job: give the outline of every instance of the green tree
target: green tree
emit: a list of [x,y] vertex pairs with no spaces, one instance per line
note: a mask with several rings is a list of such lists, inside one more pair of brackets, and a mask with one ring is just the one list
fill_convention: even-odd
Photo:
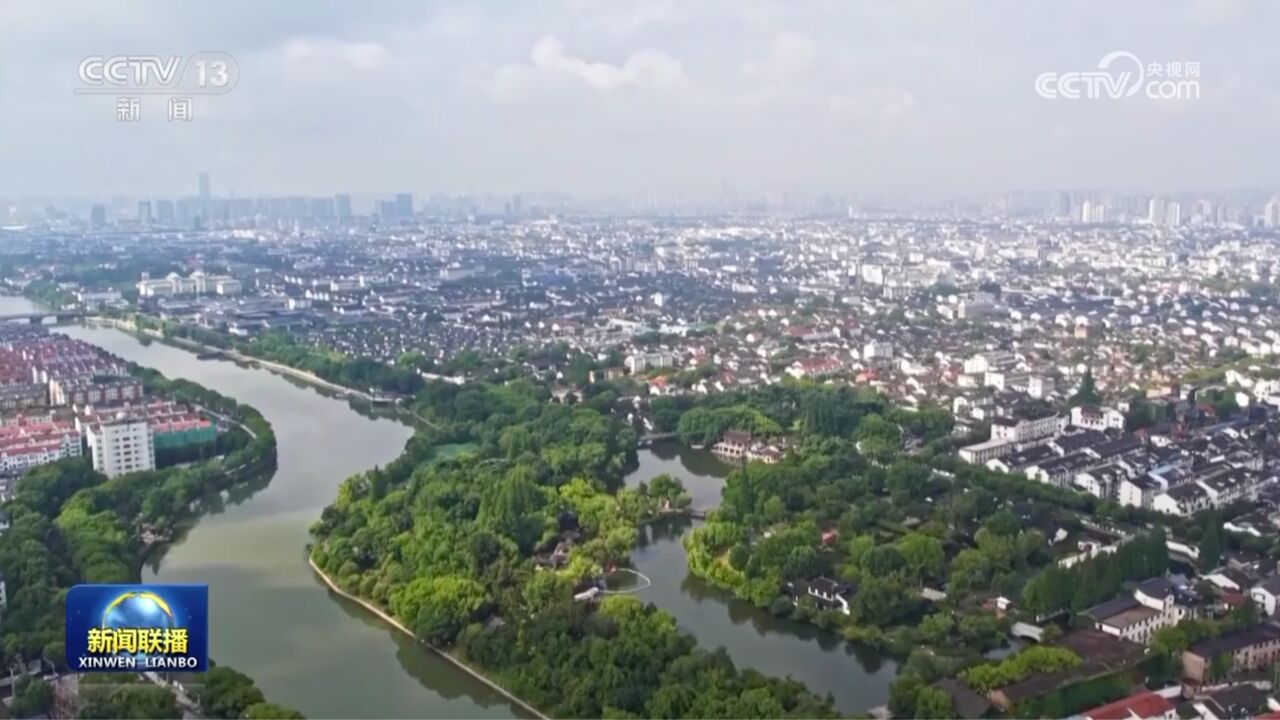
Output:
[[986,587],[990,580],[992,570],[990,561],[985,554],[975,548],[968,548],[958,553],[952,562],[949,581],[951,590],[957,592],[963,592],[975,590]]
[[956,623],[948,612],[937,612],[926,616],[921,621],[919,627],[921,634],[928,643],[940,646],[948,641]]
[[925,535],[918,532],[912,532],[903,537],[897,545],[900,552],[912,577],[918,582],[939,575],[943,568],[945,560],[945,552],[941,541],[936,538]]
[[[177,704],[174,694],[166,688],[146,683],[123,685],[107,685],[86,688],[83,683],[80,687],[81,694],[79,717],[85,719],[105,719],[127,718],[141,720],[177,719],[183,716]],[[212,717],[233,718],[239,717],[238,712],[230,715],[208,715]]]
[[479,518],[480,523],[494,532],[503,534],[516,543],[522,551],[528,552],[541,536],[548,520],[539,513],[545,502],[541,491],[529,478],[530,473],[526,468],[517,467],[481,495]]
[[881,545],[873,548],[863,556],[862,561],[863,570],[870,578],[887,578],[903,569],[907,562],[903,554],[897,547],[890,545]]
[[396,615],[406,621],[418,637],[430,643],[441,645],[452,642],[466,625],[479,617],[480,611],[489,604],[483,585],[469,578],[456,575],[447,575],[433,578],[417,578],[391,596],[391,608]]
[[834,435],[838,430],[838,421],[836,415],[833,395],[825,391],[813,391],[805,397],[802,415],[802,422],[804,431],[809,434],[818,435]]
[[52,707],[54,699],[54,691],[53,686],[38,677],[24,676],[17,681],[11,707],[11,712],[15,717],[22,718],[38,715],[47,714]]
[[1080,612],[1096,603],[1102,594],[1099,567],[1099,563],[1091,561],[1080,564],[1080,572],[1076,574],[1076,582],[1071,609],[1076,612]]
[[914,717],[926,720],[936,720],[954,717],[955,713],[950,695],[940,688],[932,687],[922,687],[917,694]]
[[[208,671],[194,691],[194,697],[204,714],[210,717],[232,720],[240,718],[248,707],[265,701],[262,693],[248,676],[226,666],[217,666]],[[130,714],[122,717],[135,717]]]
[[552,572],[538,572],[525,584],[523,596],[526,608],[533,613],[542,612],[560,603],[570,600],[572,592],[573,583],[568,577]]
[[1198,566],[1203,571],[1208,571],[1217,568],[1221,560],[1222,546],[1222,541],[1219,521],[1216,513],[1211,512],[1206,516],[1205,527],[1198,546],[1199,551]]
[[1065,608],[1071,604],[1074,593],[1071,574],[1056,563],[1052,563],[1030,580],[1023,589],[1022,602],[1025,608],[1036,615],[1043,616]]
[[929,486],[930,469],[921,463],[908,460],[897,460],[890,465],[886,482],[886,488],[890,493],[895,503],[903,506],[913,500],[922,500],[927,493]]
[[1087,405],[1098,405],[1102,400],[1100,393],[1098,392],[1091,368],[1086,370],[1079,387],[1075,393],[1070,398],[1069,402],[1072,406]]
[[888,706],[893,717],[900,718],[911,718],[916,717],[916,708],[919,695],[924,688],[922,681],[914,675],[904,675],[897,678],[890,684],[889,691]]

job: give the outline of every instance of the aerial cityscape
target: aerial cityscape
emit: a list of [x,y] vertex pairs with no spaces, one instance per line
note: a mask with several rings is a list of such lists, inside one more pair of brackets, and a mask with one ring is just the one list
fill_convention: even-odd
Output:
[[0,31],[0,59],[25,58],[0,80],[6,100],[60,77],[0,119],[0,661],[0,718],[1081,718],[1089,720],[1280,718],[1280,185],[1272,5],[1187,3],[1080,6],[1116,14],[1105,29],[1060,10],[1009,3],[591,3],[352,7],[323,1],[287,30],[278,9],[231,2],[224,15],[142,1],[119,4],[139,28],[85,3],[82,16],[18,1]]

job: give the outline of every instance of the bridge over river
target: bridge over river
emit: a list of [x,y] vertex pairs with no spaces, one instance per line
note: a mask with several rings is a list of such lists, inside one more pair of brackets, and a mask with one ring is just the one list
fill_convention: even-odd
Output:
[[61,310],[44,312],[0,314],[0,322],[22,324],[59,324],[77,321],[85,316],[84,312],[72,310]]

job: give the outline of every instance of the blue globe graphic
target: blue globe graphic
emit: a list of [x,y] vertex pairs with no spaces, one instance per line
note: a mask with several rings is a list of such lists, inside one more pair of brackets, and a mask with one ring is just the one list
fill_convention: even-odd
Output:
[[[165,601],[156,594],[149,592],[127,592],[119,596],[109,604],[103,614],[101,627],[116,629],[160,629],[177,627],[176,619]],[[141,651],[134,653],[120,651],[119,656],[133,656],[137,662],[146,662],[148,654]]]
[[102,628],[176,628],[176,621],[171,611],[154,594],[148,593],[129,592],[114,600],[104,613],[102,620]]

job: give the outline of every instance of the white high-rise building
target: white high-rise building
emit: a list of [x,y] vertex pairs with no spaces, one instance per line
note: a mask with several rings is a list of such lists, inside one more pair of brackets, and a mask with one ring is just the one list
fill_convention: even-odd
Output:
[[119,417],[87,426],[86,431],[94,469],[110,478],[127,473],[155,469],[155,453],[153,436],[148,421],[143,418]]
[[1154,197],[1150,199],[1148,207],[1148,222],[1154,225],[1159,225],[1164,224],[1166,217],[1166,211],[1165,202],[1163,198]]
[[1181,211],[1181,204],[1177,202],[1169,202],[1166,208],[1165,224],[1174,227],[1180,225],[1182,220]]
[[1264,222],[1267,227],[1276,227],[1280,226],[1280,198],[1274,198],[1265,205],[1264,214]]

